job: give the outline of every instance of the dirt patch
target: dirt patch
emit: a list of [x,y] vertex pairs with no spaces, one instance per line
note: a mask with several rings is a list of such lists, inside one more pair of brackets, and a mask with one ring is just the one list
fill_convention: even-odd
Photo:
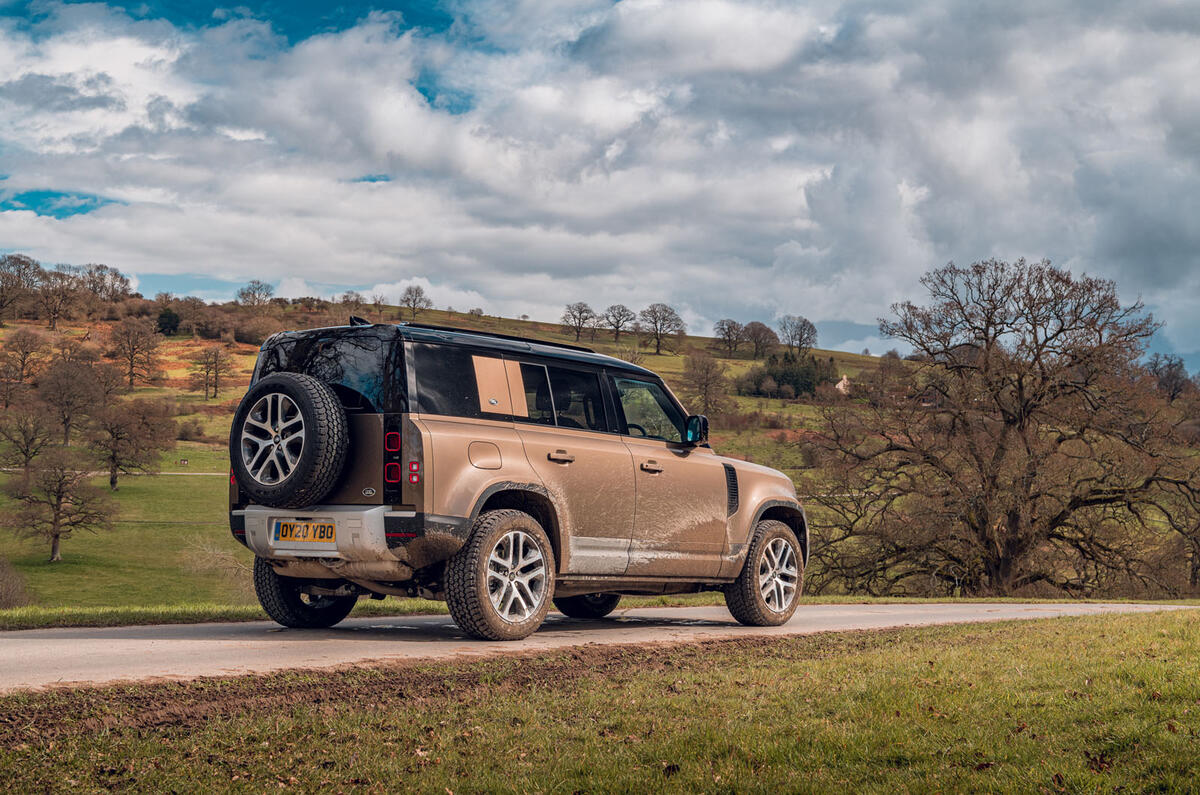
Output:
[[102,731],[123,732],[191,728],[222,718],[290,710],[300,706],[332,710],[368,706],[393,709],[434,700],[463,701],[480,694],[519,690],[577,688],[579,681],[627,674],[631,670],[648,672],[708,667],[735,655],[753,652],[779,659],[815,659],[895,643],[898,631],[839,633],[782,638],[752,638],[676,644],[622,645],[589,645],[546,652],[509,654],[484,660],[432,663],[425,661],[358,665],[336,670],[296,670],[267,675],[201,678],[184,682],[143,683],[16,694],[0,698],[0,748],[41,745]]

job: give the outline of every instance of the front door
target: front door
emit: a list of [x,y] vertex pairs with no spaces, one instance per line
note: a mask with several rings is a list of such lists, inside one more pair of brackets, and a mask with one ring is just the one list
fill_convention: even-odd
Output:
[[566,548],[566,574],[619,575],[626,570],[634,521],[634,481],[632,456],[619,435],[611,432],[602,396],[600,376],[596,371],[527,362],[509,362],[510,393],[513,397],[513,417],[528,459],[560,509],[563,543]]
[[637,496],[628,576],[717,576],[726,547],[727,485],[723,466],[709,448],[682,444],[686,415],[658,382],[616,375],[612,381],[619,409],[623,412],[625,442],[632,455]]

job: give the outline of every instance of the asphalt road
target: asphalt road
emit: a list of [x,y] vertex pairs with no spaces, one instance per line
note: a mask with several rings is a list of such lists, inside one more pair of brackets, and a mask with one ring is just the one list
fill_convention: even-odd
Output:
[[746,628],[735,623],[723,607],[669,608],[618,610],[609,620],[577,621],[552,613],[540,631],[524,641],[505,643],[472,641],[463,635],[447,616],[428,616],[350,619],[330,630],[287,630],[269,622],[192,624],[104,628],[71,628],[0,632],[0,691],[125,680],[172,679],[267,672],[285,668],[316,668],[401,659],[470,657],[589,644],[629,644],[870,629],[908,626],[1180,609],[1160,604],[922,604],[802,605],[788,625],[772,628]]

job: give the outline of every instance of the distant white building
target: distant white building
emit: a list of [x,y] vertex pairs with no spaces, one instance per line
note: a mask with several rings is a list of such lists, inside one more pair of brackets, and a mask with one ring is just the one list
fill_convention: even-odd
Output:
[[835,385],[835,389],[840,393],[844,395],[849,395],[851,388],[851,384],[848,375],[843,374],[841,380]]

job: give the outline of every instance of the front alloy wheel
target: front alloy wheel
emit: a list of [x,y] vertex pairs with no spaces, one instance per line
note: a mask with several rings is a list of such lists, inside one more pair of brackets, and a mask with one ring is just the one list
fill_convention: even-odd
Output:
[[802,588],[804,563],[799,553],[800,548],[796,535],[788,525],[776,520],[762,520],[757,525],[747,553],[747,559],[737,579],[725,587],[725,601],[733,617],[742,624],[754,626],[776,626],[786,623],[794,614]]

